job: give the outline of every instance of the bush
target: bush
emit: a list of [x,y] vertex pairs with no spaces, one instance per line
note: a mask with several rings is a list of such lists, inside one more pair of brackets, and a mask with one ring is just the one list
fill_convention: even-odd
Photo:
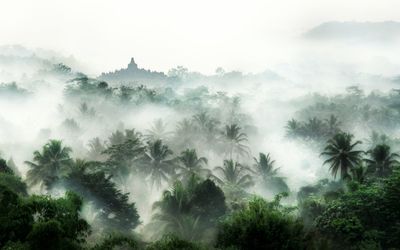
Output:
[[205,249],[198,245],[189,241],[186,241],[181,239],[176,236],[172,235],[164,235],[161,239],[157,241],[152,243],[148,246],[147,246],[146,250],[198,250]]
[[260,198],[254,198],[247,207],[234,213],[225,219],[220,225],[218,233],[216,246],[223,249],[229,248],[230,249],[305,249],[305,236],[303,230],[303,226],[301,222],[295,219],[286,212],[280,209],[280,205],[273,202],[269,203]]

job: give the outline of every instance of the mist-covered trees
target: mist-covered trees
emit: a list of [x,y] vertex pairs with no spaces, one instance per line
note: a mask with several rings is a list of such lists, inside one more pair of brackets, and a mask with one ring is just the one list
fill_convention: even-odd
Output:
[[399,158],[399,154],[391,152],[390,146],[389,146],[385,144],[378,144],[380,145],[376,145],[373,149],[368,151],[370,158],[365,159],[368,165],[368,170],[370,173],[374,173],[379,177],[386,176],[391,173],[392,170],[395,165],[399,165],[400,163],[395,159]]
[[229,159],[233,159],[234,154],[237,156],[241,156],[245,155],[249,153],[248,150],[250,149],[244,144],[247,140],[247,136],[245,133],[241,132],[241,128],[236,124],[232,124],[230,125],[226,125],[224,130],[222,142],[223,142],[223,147],[225,148],[225,152],[229,158]]
[[[98,209],[96,220],[100,224],[97,226],[103,228],[107,231],[127,231],[132,230],[140,223],[138,214],[134,203],[131,203],[127,194],[118,189],[116,185],[112,180],[112,175],[107,174],[104,170],[103,163],[97,162],[91,162],[79,159],[73,160],[70,156],[71,148],[63,146],[61,141],[50,140],[42,149],[42,152],[35,151],[34,156],[35,163],[31,162],[26,162],[31,168],[28,172],[28,180],[33,184],[38,184],[43,183],[49,192],[53,188],[64,187],[75,192],[83,197],[85,202],[90,203]],[[129,152],[116,150],[121,156],[127,157]],[[132,143],[133,139],[127,139],[123,145]],[[113,153],[115,149],[113,146],[106,151]],[[133,149],[128,147],[129,151]],[[120,160],[117,156],[112,155]],[[105,164],[108,165],[108,160]]]
[[254,183],[253,179],[251,175],[251,170],[250,168],[232,160],[224,160],[223,166],[218,166],[213,169],[216,174],[212,176],[218,184],[222,186],[222,187],[230,198],[233,198],[239,196],[243,196],[245,193],[245,189],[253,185]]
[[145,147],[141,139],[141,134],[133,130],[126,130],[125,134],[118,130],[111,135],[109,139],[110,145],[101,153],[108,157],[105,163],[105,171],[110,174],[116,178],[125,179],[130,172],[137,172],[138,170],[135,165],[143,156],[145,151]]
[[147,152],[145,153],[143,158],[142,163],[145,169],[144,168],[145,173],[149,176],[152,188],[155,185],[158,190],[161,186],[162,182],[168,182],[170,175],[174,174],[175,164],[176,160],[171,157],[173,153],[167,145],[163,144],[161,140],[157,140],[153,142],[150,142],[147,148]]
[[177,157],[178,161],[177,167],[178,167],[179,174],[178,172],[178,178],[182,180],[183,182],[187,182],[193,175],[201,177],[209,177],[207,176],[211,174],[211,171],[205,168],[205,166],[208,162],[207,158],[203,157],[198,157],[195,149],[187,149],[183,151],[179,154],[181,155]]
[[225,249],[305,249],[305,234],[303,230],[303,224],[287,212],[281,210],[279,204],[275,202],[269,203],[260,198],[254,198],[246,207],[232,214],[222,221],[217,236],[216,246]]
[[289,192],[289,188],[285,181],[283,177],[279,176],[278,172],[280,168],[275,168],[275,161],[271,159],[270,154],[265,155],[264,153],[259,153],[259,158],[254,158],[255,163],[254,168],[255,176],[261,181],[263,186],[267,190],[271,191],[275,195],[284,192]]
[[64,183],[66,188],[74,191],[84,197],[86,202],[91,202],[94,207],[98,209],[95,219],[100,227],[105,229],[105,231],[116,232],[114,231],[128,232],[140,225],[139,216],[134,203],[129,202],[129,198],[127,193],[123,193],[117,189],[116,184],[111,181],[112,176],[108,176],[96,166],[98,164],[94,162],[87,162],[83,160],[76,160],[71,167],[71,171],[69,173],[64,179]]
[[311,118],[304,122],[292,119],[287,122],[286,129],[286,135],[290,138],[298,138],[310,141],[315,141],[320,142],[329,138],[333,136],[341,131],[340,127],[341,123],[335,115],[330,115],[329,118],[322,120],[316,117]]
[[[24,183],[25,173],[23,167],[20,176],[10,164],[0,160],[0,187],[6,187],[0,198],[2,204],[0,245],[12,249],[40,249],[47,240],[53,249],[109,249],[113,248],[144,249],[346,249],[352,247],[362,249],[385,249],[398,247],[399,220],[398,216],[399,184],[397,178],[399,140],[395,137],[399,120],[398,94],[393,93],[380,96],[367,96],[354,89],[340,96],[314,96],[305,102],[299,101],[299,112],[286,124],[287,137],[276,142],[276,133],[263,126],[255,127],[265,117],[263,112],[257,113],[257,122],[252,121],[253,114],[242,110],[242,96],[203,87],[182,89],[169,86],[145,86],[135,82],[109,83],[72,72],[65,72],[75,78],[67,84],[58,112],[57,127],[50,126],[37,139],[63,138],[63,142],[52,140],[34,154],[28,165],[26,180],[30,185]],[[280,144],[290,146],[284,154],[255,153]],[[326,166],[330,167],[331,174],[316,169],[321,165],[307,154],[317,157],[321,152]],[[295,174],[283,175],[286,166],[280,164],[294,157],[290,164]],[[290,197],[284,205],[278,202],[283,192]],[[8,144],[3,151],[9,157],[13,148]],[[28,196],[32,193],[45,193],[50,196]],[[299,158],[295,147],[301,147],[303,155]],[[281,119],[267,119],[272,125]],[[264,198],[251,198],[251,194],[262,195]],[[268,199],[271,195],[278,195],[275,201]],[[24,160],[17,156],[18,165]],[[298,179],[305,174],[311,178]],[[280,129],[284,130],[284,124],[278,124]],[[361,145],[356,138],[366,142]],[[289,159],[283,162],[282,155]],[[45,189],[36,189],[41,184]]]
[[27,178],[30,184],[33,185],[39,184],[44,186],[46,189],[50,189],[61,176],[68,171],[68,167],[69,167],[72,161],[70,154],[72,150],[70,147],[64,147],[61,141],[55,140],[51,140],[42,147],[42,151],[35,151],[33,161],[26,161],[25,163],[30,167]]
[[399,245],[399,231],[398,231],[400,219],[398,209],[399,205],[399,187],[400,175],[398,169],[390,177],[381,184],[376,183],[371,185],[361,185],[355,190],[344,194],[334,201],[328,204],[322,215],[317,218],[317,229],[321,231],[327,237],[332,240],[334,246],[343,246],[356,249],[368,248],[383,249],[397,248]]
[[[82,249],[83,243],[85,238],[89,232],[89,226],[86,221],[80,218],[79,212],[82,206],[82,200],[76,195],[68,192],[64,198],[54,199],[44,196],[40,196],[22,197],[15,193],[5,186],[0,186],[0,219],[2,222],[0,226],[0,246],[3,249]],[[46,245],[43,245],[44,241]]]
[[335,178],[339,171],[342,179],[348,178],[350,175],[352,170],[356,165],[360,163],[363,151],[354,149],[356,146],[362,142],[360,141],[352,141],[353,135],[346,133],[337,133],[333,138],[328,140],[327,145],[321,155],[328,157],[323,164],[330,164],[330,171]]
[[211,237],[209,230],[212,230],[219,218],[225,214],[226,209],[224,193],[210,180],[200,181],[194,174],[186,184],[179,181],[175,182],[171,190],[168,190],[163,193],[162,199],[154,204],[155,213],[153,217],[153,222],[161,225],[163,233],[173,233],[186,240],[211,240],[207,237]]

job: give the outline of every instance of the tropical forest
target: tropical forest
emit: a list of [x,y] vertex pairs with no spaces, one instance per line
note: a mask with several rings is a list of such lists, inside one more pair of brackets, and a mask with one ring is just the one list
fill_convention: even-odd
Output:
[[[330,6],[304,0],[302,4],[292,3],[293,10],[271,1],[252,3],[176,3],[150,3],[106,1],[60,1],[59,5],[47,0],[34,4],[0,3],[0,97],[0,250],[315,250],[400,250],[400,72],[396,49],[400,40],[400,22],[383,20],[376,12],[357,12],[360,6],[369,10],[378,9],[386,20],[394,20],[391,10],[395,4],[380,9],[350,2],[346,13],[332,1]],[[261,26],[273,35],[262,35]]]

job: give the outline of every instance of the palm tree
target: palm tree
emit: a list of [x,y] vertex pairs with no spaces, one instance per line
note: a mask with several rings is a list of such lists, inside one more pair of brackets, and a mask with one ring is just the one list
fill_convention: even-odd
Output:
[[102,161],[107,159],[103,153],[106,149],[105,143],[104,143],[97,137],[96,137],[91,140],[90,140],[88,144],[89,148],[87,155],[90,160],[97,161]]
[[331,115],[328,119],[325,120],[325,122],[328,127],[326,132],[328,136],[332,136],[340,132],[340,128],[341,123],[335,115]]
[[304,130],[305,136],[311,139],[315,139],[319,138],[323,136],[325,131],[324,130],[324,122],[315,117],[314,117],[310,119],[309,119],[307,123],[304,124]]
[[167,130],[167,124],[162,121],[164,120],[160,119],[157,119],[154,123],[151,129],[146,130],[147,132],[146,136],[145,134],[146,139],[150,141],[154,141],[158,139],[161,140],[167,140],[172,133],[168,131]]
[[197,178],[191,178],[188,183],[188,187],[185,187],[182,182],[176,181],[173,185],[172,189],[164,192],[160,201],[154,203],[153,210],[158,211],[152,216],[153,222],[162,222],[161,229],[158,225],[158,228],[165,232],[172,232],[187,240],[193,240],[201,235],[201,231],[198,226],[200,216],[194,216],[191,212],[192,206],[193,190],[197,182]]
[[344,179],[348,177],[351,170],[360,163],[361,159],[361,154],[365,152],[359,150],[355,150],[355,147],[359,144],[361,144],[361,141],[352,142],[353,135],[346,133],[339,133],[329,140],[328,139],[327,145],[321,155],[327,156],[327,158],[324,162],[324,164],[330,164],[330,171],[336,179],[337,172],[340,170],[341,178]]
[[367,167],[366,169],[363,165],[359,165],[351,169],[351,180],[356,181],[359,183],[364,183],[364,182],[366,178],[367,172]]
[[275,168],[274,165],[275,161],[271,159],[270,154],[265,155],[264,153],[260,153],[259,155],[259,159],[255,158],[254,157],[255,162],[254,166],[257,177],[258,175],[262,180],[263,182],[269,190],[271,190],[275,193],[289,192],[289,188],[285,181],[285,178],[278,176],[278,172],[279,168]]
[[298,136],[300,131],[303,129],[303,125],[298,121],[294,119],[292,119],[288,121],[286,127],[285,125],[286,131],[286,135],[289,137],[294,137]]
[[266,155],[263,153],[259,153],[259,160],[256,158],[254,158],[255,163],[254,166],[256,170],[256,173],[260,175],[264,180],[266,180],[277,175],[279,168],[274,168],[274,166],[275,160],[272,160],[269,153]]
[[183,120],[177,123],[176,128],[174,134],[174,140],[173,140],[175,143],[177,148],[182,149],[193,147],[195,142],[197,141],[198,131],[196,125],[195,127],[193,123],[191,120],[187,119],[183,119]]
[[61,175],[67,171],[72,162],[70,155],[72,149],[68,147],[64,147],[62,144],[62,141],[56,140],[51,140],[42,147],[42,152],[36,151],[32,154],[34,154],[33,162],[29,161],[24,162],[30,167],[27,174],[27,179],[30,185],[35,185],[40,183],[45,186],[47,190],[51,189],[52,185],[59,179]]
[[161,140],[157,140],[153,142],[149,142],[148,146],[147,151],[144,156],[143,162],[146,169],[145,170],[150,178],[152,187],[155,185],[159,190],[163,181],[169,181],[169,175],[172,175],[174,173],[175,165],[175,160],[170,157],[173,153],[168,146],[163,144]]
[[224,160],[223,167],[219,166],[215,167],[214,170],[220,173],[220,177],[214,176],[213,177],[216,181],[216,182],[222,186],[231,187],[240,189],[244,189],[249,187],[254,184],[253,179],[249,173],[251,172],[251,169],[247,167],[242,165],[239,163],[232,160]]
[[112,134],[109,138],[110,146],[120,144],[122,144],[128,140],[139,140],[142,138],[142,134],[140,132],[136,132],[135,129],[127,129],[123,132],[117,129],[117,131],[112,133]]
[[187,190],[181,182],[177,181],[174,184],[171,190],[164,191],[162,198],[162,200],[154,203],[153,208],[159,211],[153,215],[153,220],[163,223],[163,230],[169,232],[174,232],[184,238],[189,239],[193,239],[195,235],[200,232],[192,233],[196,231],[198,218],[193,218],[189,220],[191,216],[188,213],[190,209],[190,202],[192,194]]
[[206,165],[208,161],[205,157],[198,157],[195,149],[186,149],[185,151],[181,152],[180,156],[176,158],[179,160],[178,168],[181,172],[177,174],[185,183],[193,175],[201,176],[205,176],[210,175],[210,171],[209,170],[204,168],[204,165]]
[[193,116],[193,120],[200,130],[204,132],[208,130],[207,128],[211,127],[215,127],[218,123],[219,122],[215,119],[214,119],[207,114],[207,112],[202,112]]
[[372,158],[364,160],[367,162],[368,166],[370,172],[374,172],[380,177],[385,176],[389,173],[390,173],[394,165],[399,164],[399,163],[400,162],[395,159],[399,157],[399,154],[395,153],[391,153],[391,147],[385,144],[380,144],[376,146],[375,147],[375,148],[367,152],[370,156]]
[[241,128],[236,124],[231,124],[233,125],[226,125],[225,130],[223,134],[224,147],[226,148],[226,152],[229,154],[230,160],[235,152],[238,156],[248,155],[249,153],[249,148],[243,143],[247,141],[247,136],[245,133],[241,132]]
[[152,223],[160,231],[159,234],[172,233],[187,240],[197,240],[204,239],[203,236],[210,236],[206,232],[215,227],[220,217],[226,213],[225,197],[223,191],[215,185],[213,181],[209,180],[202,181],[196,176],[192,175],[185,184],[180,181],[174,182],[171,189],[164,192],[160,201],[155,202],[153,206],[154,213]]
[[[207,112],[202,112],[193,116],[193,122],[197,129],[198,135],[201,136],[197,139],[200,140],[200,145],[204,145],[204,143],[211,145],[217,142],[217,136],[219,133],[218,129],[219,121],[207,114]],[[206,148],[210,150],[210,147]]]
[[390,139],[387,135],[383,134],[379,134],[378,132],[374,131],[372,131],[372,132],[368,139],[366,139],[367,145],[368,143],[371,149],[375,147],[380,144],[388,144],[390,143]]

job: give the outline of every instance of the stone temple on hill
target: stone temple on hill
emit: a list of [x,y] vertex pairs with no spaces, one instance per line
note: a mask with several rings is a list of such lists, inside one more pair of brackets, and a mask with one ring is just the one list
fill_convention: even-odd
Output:
[[166,80],[167,76],[162,72],[153,71],[145,69],[139,68],[133,57],[132,57],[130,62],[127,67],[128,68],[123,68],[119,70],[115,70],[114,72],[102,73],[99,77],[99,79],[110,82],[119,83],[127,83],[132,82],[141,83],[156,82],[160,82]]

